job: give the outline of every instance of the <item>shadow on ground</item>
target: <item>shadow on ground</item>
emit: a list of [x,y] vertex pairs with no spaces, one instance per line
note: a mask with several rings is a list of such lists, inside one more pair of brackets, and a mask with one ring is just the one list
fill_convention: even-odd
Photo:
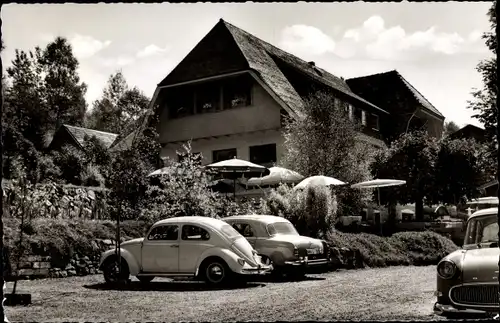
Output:
[[83,286],[84,288],[98,290],[107,290],[142,291],[163,291],[174,292],[197,291],[229,290],[234,289],[245,289],[265,286],[265,284],[259,283],[241,283],[223,286],[211,286],[202,282],[186,281],[153,281],[147,284],[136,281],[129,282],[131,283],[119,285],[112,285],[104,283],[100,283]]
[[264,282],[269,283],[284,283],[291,282],[312,281],[319,281],[327,279],[324,277],[309,276],[309,275],[300,278],[283,276],[282,277],[278,277],[271,275],[262,275],[264,276],[259,276],[248,278],[248,281],[264,283]]

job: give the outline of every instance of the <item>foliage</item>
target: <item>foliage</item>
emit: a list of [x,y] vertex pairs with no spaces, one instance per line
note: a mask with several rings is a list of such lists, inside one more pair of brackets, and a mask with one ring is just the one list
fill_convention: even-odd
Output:
[[390,178],[406,180],[406,185],[394,187],[389,190],[380,189],[381,197],[384,197],[385,204],[393,203],[396,201],[404,204],[416,202],[416,219],[423,219],[423,205],[424,199],[432,199],[434,183],[435,165],[438,152],[438,144],[435,138],[430,136],[425,131],[417,131],[408,134],[404,134],[398,139],[394,141],[389,149],[378,152],[375,156],[375,160],[372,164],[372,172],[375,177],[380,178]]
[[158,142],[158,136],[153,124],[140,133],[129,149],[116,152],[112,157],[111,166],[112,171],[108,173],[107,185],[111,190],[112,203],[119,213],[122,208],[130,210],[128,217],[136,217],[138,214],[140,203],[146,192],[149,181],[148,175],[157,168],[161,146]]
[[47,154],[40,156],[38,166],[38,182],[58,182],[62,176],[62,172],[60,167],[56,165],[53,155]]
[[[358,133],[361,129],[360,125],[350,120],[348,114],[348,105],[325,92],[316,92],[305,99],[304,109],[302,109],[299,118],[287,122],[284,132],[285,146],[284,166],[294,170],[306,177],[317,175],[331,176],[347,183],[354,183],[369,180],[371,176],[369,168],[372,151],[367,145],[358,140]],[[348,188],[344,188],[344,195],[358,196],[354,200],[360,200],[364,199],[365,192]],[[344,215],[359,214],[359,210],[352,208],[342,208],[338,211]]]
[[450,122],[445,122],[444,126],[443,135],[445,137],[459,130],[461,128],[453,121],[448,121]]
[[151,206],[144,210],[148,217],[156,219],[184,215],[193,215],[213,217],[218,217],[224,209],[227,212],[234,211],[230,203],[224,199],[218,194],[210,190],[211,182],[212,184],[211,174],[200,164],[200,156],[192,154],[189,142],[180,153],[185,156],[180,162],[167,160],[167,166],[162,169],[163,174],[155,178],[156,184],[150,185],[147,191],[148,205]]
[[405,265],[429,265],[436,264],[445,256],[459,248],[450,240],[434,232],[409,232],[397,233],[389,237],[380,237],[376,235],[364,233],[358,234],[346,233],[342,233],[338,231],[333,231],[328,235],[327,240],[330,248],[347,248],[360,253],[363,263],[371,267],[379,267]]
[[476,70],[482,75],[483,87],[482,89],[474,89],[472,95],[474,99],[468,102],[468,107],[478,113],[473,117],[477,119],[484,125],[487,132],[487,136],[491,144],[490,148],[496,151],[495,144],[496,143],[497,111],[496,101],[497,95],[497,78],[496,71],[497,67],[496,48],[497,44],[495,28],[496,30],[496,14],[495,9],[497,1],[494,1],[488,13],[491,29],[491,31],[484,33],[482,37],[484,39],[487,46],[494,55],[489,58],[485,59],[478,63]]
[[294,190],[286,185],[281,185],[276,189],[271,191],[268,197],[261,202],[261,213],[268,214],[284,217],[293,223],[300,234],[313,237],[324,238],[328,232],[332,229],[337,220],[337,204],[336,199],[329,188],[325,187],[315,187],[313,186],[307,187],[305,191],[301,190]]
[[103,187],[105,183],[104,177],[102,176],[98,167],[98,166],[89,163],[84,169],[82,174],[81,177],[82,185],[86,186],[97,187]]
[[121,71],[119,71],[109,77],[107,87],[103,92],[102,98],[94,102],[94,107],[91,112],[87,115],[86,122],[86,126],[93,129],[115,133],[122,133],[125,128],[139,118],[147,110],[149,103],[149,99],[136,87],[130,89]]
[[54,157],[54,161],[57,166],[61,169],[62,177],[67,183],[78,185],[82,184],[81,176],[86,166],[86,158],[85,154],[76,148],[70,145],[66,145],[61,147],[60,151],[56,151],[53,153]]
[[479,196],[479,192],[478,187],[488,181],[488,169],[492,167],[486,164],[489,160],[486,156],[487,154],[487,148],[477,143],[473,140],[459,139],[453,140],[445,139],[440,141],[435,167],[435,184],[432,196],[428,196],[435,203],[457,204],[461,198],[465,197],[469,199]]
[[457,204],[463,197],[470,199],[478,196],[478,186],[489,180],[489,176],[493,171],[494,166],[490,163],[491,159],[486,157],[488,153],[487,148],[473,140],[459,139],[452,140],[446,137],[438,141],[424,132],[414,132],[400,136],[399,140],[394,141],[389,149],[378,153],[372,166],[373,173],[379,178],[392,178],[406,180],[406,185],[380,190],[383,203],[388,204],[398,202],[403,204],[416,202],[416,218],[422,219],[424,202],[429,205],[438,203]]
[[41,66],[43,78],[43,89],[44,99],[49,109],[50,125],[52,129],[57,129],[63,124],[82,125],[86,109],[85,94],[87,90],[87,85],[81,82],[77,71],[79,64],[73,53],[72,48],[67,39],[60,37],[56,37],[55,40],[48,44],[43,51],[36,50],[38,62]]

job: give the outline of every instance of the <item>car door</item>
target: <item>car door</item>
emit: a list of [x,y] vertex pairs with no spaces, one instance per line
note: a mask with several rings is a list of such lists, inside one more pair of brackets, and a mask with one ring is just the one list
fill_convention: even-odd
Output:
[[143,272],[156,273],[177,273],[179,270],[179,225],[175,224],[167,224],[154,227],[143,242],[141,257],[142,259],[142,268]]
[[182,227],[182,231],[180,243],[179,260],[179,272],[181,273],[194,274],[196,270],[196,265],[199,258],[205,250],[214,247],[213,238],[208,229],[195,224],[184,224]]
[[255,232],[250,223],[239,221],[238,222],[234,222],[231,224],[235,230],[239,232],[242,236],[244,236],[247,240],[252,246],[254,248],[255,248],[257,239]]

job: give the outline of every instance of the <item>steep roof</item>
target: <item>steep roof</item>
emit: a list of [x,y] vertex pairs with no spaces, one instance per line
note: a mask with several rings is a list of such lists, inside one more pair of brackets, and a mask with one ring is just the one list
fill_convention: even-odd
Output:
[[460,138],[474,138],[477,140],[481,141],[485,141],[486,139],[486,130],[484,129],[471,124],[469,124],[450,134],[450,137],[455,139]]
[[344,80],[326,71],[274,46],[243,30],[221,19],[219,23],[222,23],[230,31],[249,64],[250,68],[258,72],[267,85],[271,87],[276,94],[292,107],[302,104],[302,100],[275,62],[274,59],[278,59],[298,70],[304,75],[352,98],[369,105],[378,110],[385,111],[355,94]]
[[76,142],[82,147],[84,143],[85,134],[90,137],[94,136],[102,142],[106,148],[109,148],[113,142],[114,142],[118,135],[113,133],[104,132],[91,129],[83,128],[64,124],[62,127],[66,128],[68,132],[72,135]]
[[[387,113],[386,111],[362,98],[353,92],[344,80],[328,72],[274,46],[243,30],[221,19],[218,23],[212,30],[223,28],[227,30],[243,55],[249,68],[258,74],[258,75],[273,92],[294,112],[298,112],[303,104],[302,98],[300,96],[278,66],[275,60],[278,60],[292,67],[300,72],[303,76],[325,85],[332,89],[342,93],[347,96],[382,112]],[[159,87],[168,83],[168,76],[158,84]]]
[[439,117],[444,118],[444,117],[437,108],[436,108],[412,85],[396,70],[392,70],[392,71],[354,78],[349,79],[346,81],[353,91],[360,93],[364,92],[364,89],[368,88],[373,86],[373,82],[380,83],[384,83],[401,82],[411,94],[415,100],[427,110],[433,114]]

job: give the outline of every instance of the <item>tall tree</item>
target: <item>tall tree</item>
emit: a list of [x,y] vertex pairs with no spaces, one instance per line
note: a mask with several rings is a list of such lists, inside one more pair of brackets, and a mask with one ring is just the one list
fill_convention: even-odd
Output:
[[459,130],[461,128],[453,121],[447,121],[449,122],[445,122],[444,126],[443,135],[446,136],[447,136]]
[[381,151],[376,154],[374,163],[372,163],[372,171],[373,175],[379,178],[393,178],[402,180],[406,180],[406,185],[393,188],[389,190],[381,190],[381,194],[387,204],[397,201],[403,204],[415,202],[415,215],[418,220],[423,220],[423,211],[424,201],[429,199],[432,195],[434,184],[435,163],[439,149],[437,141],[422,130],[402,135],[400,138],[391,143],[391,147],[387,150]]
[[[304,107],[301,112],[302,117],[289,121],[285,126],[284,132],[285,144],[284,166],[292,169],[307,177],[317,175],[331,176],[347,183],[355,183],[370,179],[369,163],[371,151],[368,146],[357,140],[359,134],[360,126],[349,119],[347,105],[329,93],[323,92],[317,92],[304,99]],[[339,189],[337,193],[339,200],[339,208],[344,215],[351,214],[359,214],[359,209],[365,193],[358,190],[347,189],[343,190]]]
[[57,37],[53,42],[49,43],[43,51],[37,49],[37,57],[42,67],[42,71],[44,75],[44,88],[46,101],[50,108],[50,116],[53,129],[58,129],[62,124],[67,123],[73,125],[82,125],[84,119],[86,108],[85,96],[87,88],[86,84],[81,81],[77,71],[79,63],[73,54],[72,47],[65,38]]
[[115,133],[120,133],[134,121],[138,119],[147,109],[150,100],[136,87],[130,89],[122,72],[119,71],[109,77],[107,87],[103,90],[103,94],[101,99],[94,102],[92,111],[87,115],[86,126],[93,129]]
[[497,94],[497,84],[496,65],[497,67],[496,50],[497,42],[495,29],[496,27],[496,11],[495,13],[496,0],[489,10],[487,15],[488,15],[491,27],[491,31],[484,33],[482,37],[490,51],[494,54],[491,58],[484,59],[477,65],[476,70],[482,75],[483,87],[482,89],[476,89],[471,93],[474,99],[468,102],[468,108],[475,110],[477,114],[473,116],[478,119],[484,126],[487,132],[487,136],[492,144],[492,149],[496,144],[497,114],[496,100]]

